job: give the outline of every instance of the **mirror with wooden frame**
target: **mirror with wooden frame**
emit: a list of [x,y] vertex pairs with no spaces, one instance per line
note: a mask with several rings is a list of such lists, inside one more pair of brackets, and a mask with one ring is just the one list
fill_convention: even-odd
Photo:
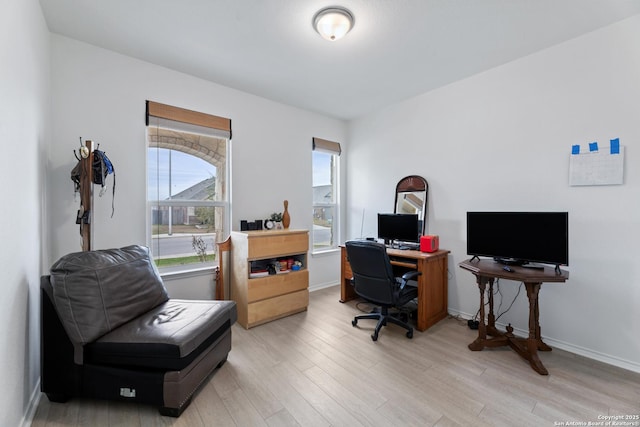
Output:
[[409,214],[417,214],[419,222],[420,234],[424,236],[425,230],[426,214],[427,206],[428,184],[423,177],[415,175],[411,175],[401,179],[397,184],[395,194],[394,213]]

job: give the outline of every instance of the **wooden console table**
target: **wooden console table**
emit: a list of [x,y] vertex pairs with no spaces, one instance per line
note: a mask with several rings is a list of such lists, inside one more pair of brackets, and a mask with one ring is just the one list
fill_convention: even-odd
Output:
[[[422,273],[417,279],[418,287],[418,309],[416,325],[416,330],[423,331],[446,317],[448,312],[448,268],[447,261],[449,250],[440,250],[430,253],[412,250],[386,249],[392,265],[401,271],[416,270]],[[353,287],[350,282],[353,274],[346,255],[346,248],[341,245],[341,278],[340,282],[341,290],[340,302],[345,302],[357,297]]]
[[[509,346],[522,357],[529,362],[532,368],[541,375],[548,375],[548,372],[538,357],[538,351],[551,351],[552,349],[542,341],[539,319],[538,295],[542,282],[565,282],[570,274],[562,269],[557,271],[550,267],[538,268],[530,268],[518,266],[507,267],[512,271],[505,270],[505,266],[492,260],[482,259],[475,260],[466,260],[458,265],[462,268],[469,271],[475,275],[480,292],[480,315],[477,339],[467,346],[471,351],[479,351],[486,347]],[[495,326],[495,317],[493,309],[493,285],[496,278],[506,279],[523,282],[526,288],[529,305],[529,334],[527,339],[514,336],[511,325],[507,326],[506,332],[499,331]],[[484,322],[485,316],[485,291],[487,283],[489,287],[488,297],[489,309],[486,326]]]

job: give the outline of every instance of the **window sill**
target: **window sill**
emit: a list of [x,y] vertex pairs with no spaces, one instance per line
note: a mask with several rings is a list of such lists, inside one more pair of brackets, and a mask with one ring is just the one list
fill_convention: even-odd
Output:
[[206,276],[211,275],[215,275],[216,270],[220,267],[217,266],[200,268],[184,269],[176,271],[172,271],[169,269],[159,269],[160,277],[164,280],[184,279],[185,278]]
[[340,252],[340,248],[336,247],[336,248],[325,249],[316,251],[312,251],[312,257],[317,257],[330,256],[338,252]]

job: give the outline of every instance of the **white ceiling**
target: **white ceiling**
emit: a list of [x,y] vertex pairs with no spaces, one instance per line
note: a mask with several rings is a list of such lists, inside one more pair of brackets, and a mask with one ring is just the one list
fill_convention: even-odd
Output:
[[[351,119],[557,44],[640,12],[639,0],[341,0],[337,1],[325,0],[40,0],[49,29],[53,32],[266,98],[343,119]],[[355,27],[345,38],[336,42],[329,42],[321,38],[311,27],[312,17],[321,8],[337,4],[348,8],[355,16]]]

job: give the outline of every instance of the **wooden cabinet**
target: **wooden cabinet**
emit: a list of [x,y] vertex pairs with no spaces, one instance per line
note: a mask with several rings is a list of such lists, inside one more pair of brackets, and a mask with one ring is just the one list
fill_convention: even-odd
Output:
[[[309,277],[307,266],[307,254],[309,245],[308,230],[271,230],[231,232],[232,265],[231,292],[230,298],[237,302],[238,322],[247,329],[285,316],[306,310],[308,305],[309,295],[308,291]],[[285,263],[293,261],[301,262],[302,266],[297,272],[287,267],[273,275],[261,272],[261,267],[280,261]]]

